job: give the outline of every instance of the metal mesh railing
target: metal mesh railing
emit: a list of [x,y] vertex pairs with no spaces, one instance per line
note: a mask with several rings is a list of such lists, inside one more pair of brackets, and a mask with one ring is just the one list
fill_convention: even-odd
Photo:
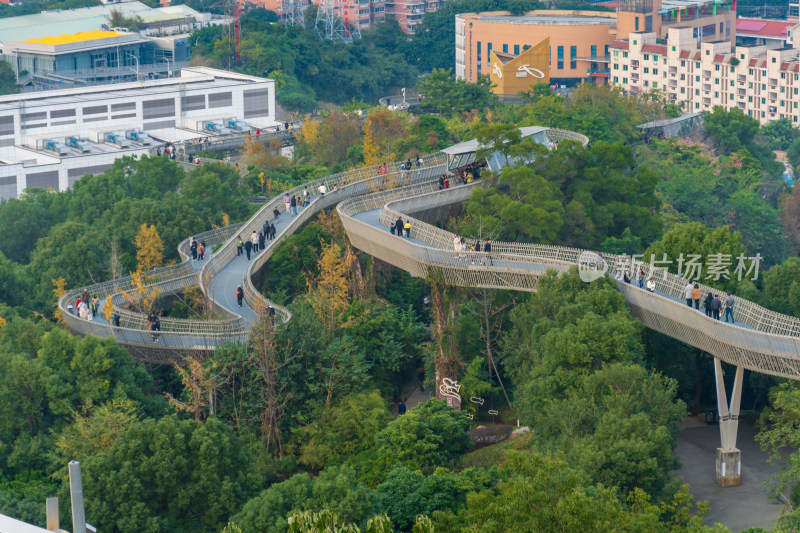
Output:
[[[445,282],[456,285],[517,290],[536,290],[539,276],[549,269],[564,271],[577,264],[583,250],[555,246],[517,243],[495,242],[490,255],[468,251],[458,252],[453,249],[454,234],[428,224],[407,214],[427,211],[467,199],[476,183],[442,191],[428,184],[395,191],[388,191],[342,203],[338,208],[350,240],[358,248],[417,276],[426,276],[432,268],[437,269]],[[630,267],[635,273],[641,266],[648,276],[655,271],[656,293],[647,292],[634,284],[620,283],[633,313],[648,327],[700,348],[728,362],[760,372],[800,380],[800,319],[767,310],[752,302],[737,298],[734,309],[737,325],[726,324],[687,307],[683,300],[686,279],[663,270],[654,271],[649,263],[607,253],[604,257],[610,272],[620,277],[623,268]],[[404,238],[392,237],[385,228],[398,217],[411,222],[411,237],[426,243],[418,244]],[[379,227],[358,219],[354,215],[380,207]],[[703,293],[721,293],[707,286],[698,284]]]

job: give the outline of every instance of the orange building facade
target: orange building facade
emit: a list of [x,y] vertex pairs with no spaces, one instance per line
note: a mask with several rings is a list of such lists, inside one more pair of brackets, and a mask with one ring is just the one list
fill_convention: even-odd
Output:
[[549,40],[549,69],[548,76],[553,82],[576,81],[591,77],[595,70],[600,72],[608,52],[609,46],[614,42],[616,18],[614,12],[554,11],[533,11],[521,16],[514,16],[506,12],[473,13],[456,15],[456,75],[471,82],[477,81],[479,75],[490,75],[492,67],[489,60],[492,52],[517,56],[545,40]]
[[[541,10],[528,12],[522,15],[512,15],[508,12],[465,13],[455,16],[455,72],[457,77],[474,83],[480,75],[490,76],[493,67],[492,56],[494,51],[507,62],[544,41],[549,40],[549,71],[547,75],[553,83],[572,85],[588,81],[606,83],[610,75],[610,60],[609,49],[616,39],[626,39],[628,35],[640,32],[653,32],[659,40],[665,39],[670,28],[688,28],[693,38],[700,42],[726,41],[733,44],[736,38],[735,11],[711,0],[620,0],[616,12],[564,10]],[[496,94],[506,94],[501,87],[495,87]]]

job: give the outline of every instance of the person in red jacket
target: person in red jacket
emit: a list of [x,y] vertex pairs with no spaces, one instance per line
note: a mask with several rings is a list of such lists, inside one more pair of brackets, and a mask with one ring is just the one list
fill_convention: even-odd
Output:
[[236,292],[236,296],[238,304],[238,305],[241,309],[242,306],[244,294],[241,285],[238,285]]

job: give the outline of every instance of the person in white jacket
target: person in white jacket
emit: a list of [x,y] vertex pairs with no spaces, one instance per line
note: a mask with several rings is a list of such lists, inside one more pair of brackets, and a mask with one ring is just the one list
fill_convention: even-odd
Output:
[[655,288],[655,284],[654,277],[651,275],[647,282],[646,286],[646,290],[649,292],[654,292]]

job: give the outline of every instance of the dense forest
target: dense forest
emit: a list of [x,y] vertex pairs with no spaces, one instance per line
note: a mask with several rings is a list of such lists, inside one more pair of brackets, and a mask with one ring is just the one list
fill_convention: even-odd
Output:
[[[673,113],[656,99],[629,98],[607,87],[584,86],[565,99],[537,86],[522,105],[499,106],[485,85],[467,86],[438,70],[419,80],[437,114],[414,115],[370,107],[364,115],[335,111],[303,124],[293,160],[283,159],[272,146],[246,145],[240,173],[226,163],[203,164],[189,172],[163,157],[120,160],[102,175],[84,177],[68,192],[32,190],[0,206],[0,513],[44,525],[44,497],[60,495],[62,522],[70,521],[66,463],[81,460],[88,520],[104,532],[201,532],[370,531],[724,531],[723,526],[703,527],[709,504],[695,501],[673,472],[677,466],[673,453],[680,421],[714,404],[711,356],[641,327],[612,279],[583,283],[576,272],[544,276],[536,293],[450,288],[435,277],[414,278],[357,250],[350,243],[335,212],[322,213],[277,246],[259,282],[262,292],[291,311],[292,320],[272,328],[265,319],[255,326],[248,345],[226,345],[209,358],[162,365],[139,363],[111,339],[72,337],[59,322],[54,303],[63,290],[124,275],[142,266],[142,228],[156,228],[163,265],[177,260],[176,243],[192,234],[247,219],[256,207],[247,197],[271,195],[336,170],[410,158],[474,137],[515,157],[512,165],[490,174],[444,225],[468,237],[564,245],[629,254],[762,254],[762,273],[754,280],[703,280],[784,313],[800,317],[800,196],[782,181],[772,150],[795,146],[800,136],[784,120],[764,127],[737,111],[709,113],[697,138],[642,141],[634,125]],[[775,481],[781,489],[797,480],[798,385],[747,373],[743,404],[761,414],[760,440],[769,452],[792,446],[792,461]],[[396,406],[421,385],[430,391],[437,366],[452,368],[464,398],[484,397],[485,406],[464,402],[471,419],[434,398],[398,417]],[[586,133],[589,146],[564,141],[551,151],[514,136],[517,125],[545,125]],[[489,447],[474,446],[469,435],[479,425],[496,428],[517,422],[531,430]],[[181,305],[162,303],[163,313],[181,317],[193,304],[188,296]],[[792,509],[781,518],[777,531],[791,531],[800,515]],[[789,491],[796,510],[800,493]]]

